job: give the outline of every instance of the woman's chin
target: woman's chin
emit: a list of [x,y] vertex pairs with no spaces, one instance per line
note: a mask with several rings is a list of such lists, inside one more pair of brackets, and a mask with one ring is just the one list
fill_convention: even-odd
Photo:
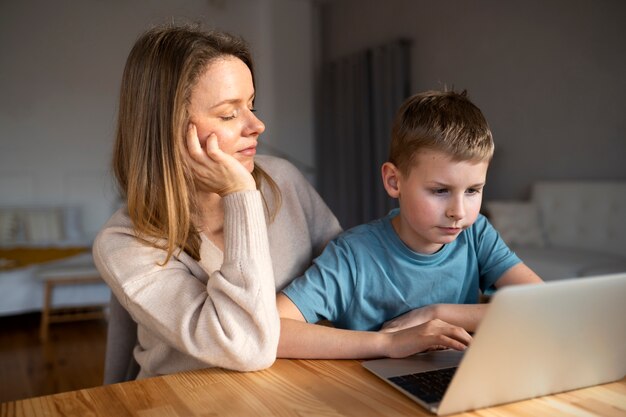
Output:
[[243,161],[241,161],[241,164],[249,171],[247,172],[252,172],[254,168],[254,158],[250,158]]

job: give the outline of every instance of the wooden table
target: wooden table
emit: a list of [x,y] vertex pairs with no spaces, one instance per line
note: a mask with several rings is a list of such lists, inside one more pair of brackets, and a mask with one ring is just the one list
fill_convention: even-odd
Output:
[[[0,416],[130,416],[153,417],[196,416],[352,416],[356,417],[379,416],[433,416],[361,367],[360,361],[298,360],[278,360],[269,370],[252,373],[239,373],[215,368],[181,373],[160,377],[4,403],[0,406]],[[617,382],[461,414],[467,416],[503,417],[507,416],[606,416],[611,417],[626,416],[626,378]]]

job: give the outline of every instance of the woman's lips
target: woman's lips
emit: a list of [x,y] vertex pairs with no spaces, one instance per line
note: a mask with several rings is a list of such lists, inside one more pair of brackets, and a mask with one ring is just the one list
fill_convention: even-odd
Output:
[[256,146],[253,146],[240,150],[239,153],[245,156],[255,156],[256,152]]

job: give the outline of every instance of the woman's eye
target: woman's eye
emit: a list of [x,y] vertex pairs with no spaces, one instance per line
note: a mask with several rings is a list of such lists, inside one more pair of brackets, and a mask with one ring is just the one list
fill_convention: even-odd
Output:
[[234,119],[238,116],[238,111],[236,110],[231,113],[231,114],[219,117],[222,119],[220,120],[226,121]]

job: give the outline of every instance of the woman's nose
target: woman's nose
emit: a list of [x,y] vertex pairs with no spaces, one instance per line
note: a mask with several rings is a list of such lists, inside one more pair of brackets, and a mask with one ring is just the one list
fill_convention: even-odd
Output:
[[249,118],[246,126],[247,130],[246,134],[247,136],[254,135],[259,135],[264,132],[265,128],[265,124],[256,116],[256,114],[249,110]]

